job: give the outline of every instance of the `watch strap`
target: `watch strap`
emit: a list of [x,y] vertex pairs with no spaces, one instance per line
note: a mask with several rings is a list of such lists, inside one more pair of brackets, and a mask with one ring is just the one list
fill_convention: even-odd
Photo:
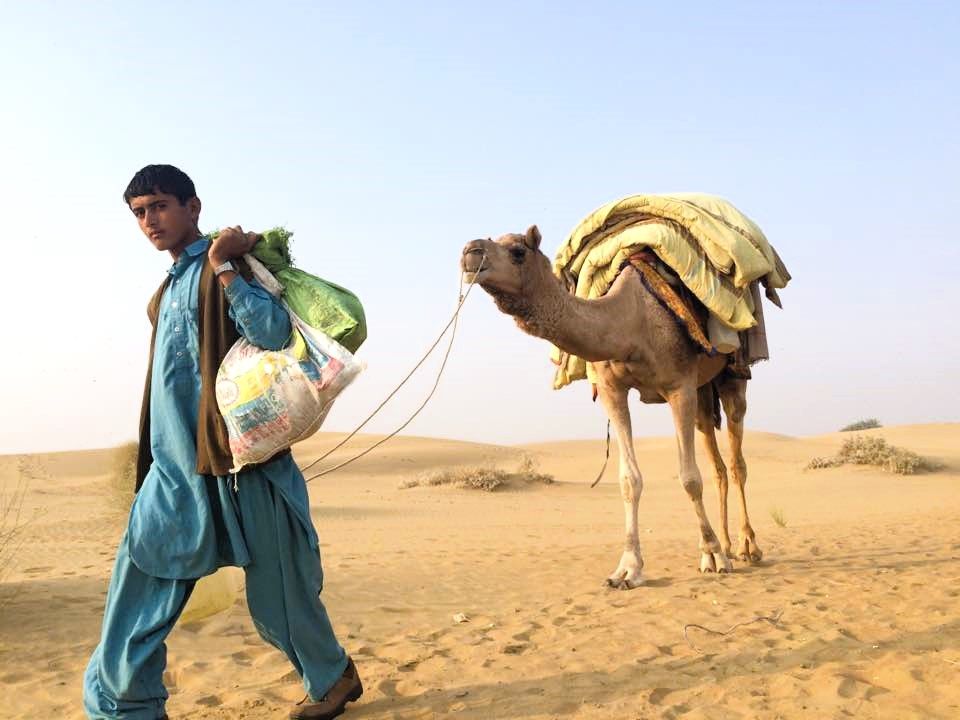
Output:
[[228,271],[236,272],[236,268],[231,261],[227,261],[222,264],[215,267],[213,271],[216,276]]

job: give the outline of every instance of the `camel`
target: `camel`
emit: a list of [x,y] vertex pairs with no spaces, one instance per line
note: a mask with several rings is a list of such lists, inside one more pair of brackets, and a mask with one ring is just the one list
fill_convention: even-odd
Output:
[[[741,522],[736,558],[748,562],[759,562],[763,556],[749,519],[745,491],[747,469],[742,450],[747,381],[726,373],[727,355],[709,356],[698,351],[668,310],[644,284],[633,266],[625,267],[604,297],[587,301],[573,296],[553,273],[549,259],[540,251],[541,235],[535,224],[524,233],[471,241],[462,250],[461,269],[469,280],[476,282],[492,297],[500,311],[512,316],[520,329],[592,364],[597,377],[597,394],[614,428],[619,448],[619,481],[625,510],[626,544],[618,565],[605,581],[611,587],[627,590],[643,585],[643,564],[638,534],[638,507],[644,481],[635,455],[627,393],[636,388],[644,400],[669,403],[678,442],[680,482],[692,502],[699,525],[700,572],[732,572],[727,515],[728,474],[715,436],[713,387],[717,389],[727,423],[733,480],[740,496]],[[695,460],[694,427],[700,431],[715,471],[720,500],[721,540],[716,535],[703,507],[701,475]]]

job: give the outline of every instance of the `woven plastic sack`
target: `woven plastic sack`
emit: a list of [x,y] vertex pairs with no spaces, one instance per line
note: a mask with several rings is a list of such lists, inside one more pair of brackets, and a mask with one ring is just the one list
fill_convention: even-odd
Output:
[[[319,428],[339,393],[351,383],[363,368],[348,350],[321,332],[309,326],[288,309],[294,330],[291,342],[280,351],[263,350],[241,337],[228,352],[219,368],[216,385],[218,407],[227,427],[230,449],[235,462],[231,472],[236,473],[245,465],[264,462],[283,450],[315,433]],[[269,275],[264,276],[265,269],[254,260],[250,263],[258,280],[268,291],[277,292],[280,286],[271,286]]]

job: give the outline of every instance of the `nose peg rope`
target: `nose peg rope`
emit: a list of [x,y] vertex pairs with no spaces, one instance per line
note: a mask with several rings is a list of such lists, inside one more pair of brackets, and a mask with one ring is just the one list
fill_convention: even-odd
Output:
[[590,488],[594,488],[602,478],[606,469],[609,460],[611,437],[610,430],[611,424],[609,418],[607,422],[606,441],[606,452],[604,461],[598,476],[590,486]]

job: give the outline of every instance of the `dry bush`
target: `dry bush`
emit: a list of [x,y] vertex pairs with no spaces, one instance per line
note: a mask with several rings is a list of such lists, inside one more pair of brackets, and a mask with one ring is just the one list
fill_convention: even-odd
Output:
[[[0,480],[0,585],[2,585],[13,566],[26,538],[25,531],[32,518],[24,519],[23,506],[31,481],[45,478],[45,472],[36,459],[21,456],[17,461],[17,478],[11,482],[6,479]],[[12,593],[5,590],[0,593],[0,608],[12,597]]]
[[787,525],[784,514],[781,508],[774,508],[770,510],[770,515],[776,525],[784,529]]
[[111,508],[117,512],[124,515],[128,513],[133,501],[135,488],[136,478],[138,443],[134,441],[130,441],[114,448],[111,458],[110,471],[108,482],[111,499]]
[[22,458],[18,463],[18,472],[16,480],[12,482],[3,480],[0,486],[0,583],[5,579],[23,542],[23,531],[26,524],[23,518],[23,503],[29,483],[30,475],[25,471],[26,467]]
[[806,467],[806,469],[819,469],[835,467],[841,464],[837,458],[827,458],[815,457],[810,461]]
[[531,483],[552,484],[554,481],[554,477],[548,474],[539,472],[539,468],[535,459],[529,455],[524,455],[520,463],[516,472],[520,479],[526,482]]
[[863,436],[858,436],[844,441],[839,452],[832,458],[815,458],[807,465],[807,469],[818,469],[826,467],[834,467],[845,464],[868,465],[879,467],[889,472],[906,475],[939,470],[943,467],[940,463],[921,456],[911,451],[888,444],[883,438]]
[[846,432],[880,428],[882,426],[878,419],[874,418],[870,418],[861,420],[845,426],[840,429],[840,432]]
[[491,492],[508,485],[513,486],[527,485],[535,483],[550,484],[554,482],[553,476],[539,472],[535,462],[530,456],[524,456],[515,472],[511,473],[488,465],[471,467],[443,468],[428,471],[414,478],[402,480],[398,488],[405,489],[416,487],[423,487],[449,485],[461,488],[481,490]]
[[405,481],[400,487],[405,488],[420,486],[431,486],[452,485],[456,487],[493,491],[505,484],[508,476],[506,472],[492,467],[484,466],[477,467],[447,468],[425,472],[417,478]]

